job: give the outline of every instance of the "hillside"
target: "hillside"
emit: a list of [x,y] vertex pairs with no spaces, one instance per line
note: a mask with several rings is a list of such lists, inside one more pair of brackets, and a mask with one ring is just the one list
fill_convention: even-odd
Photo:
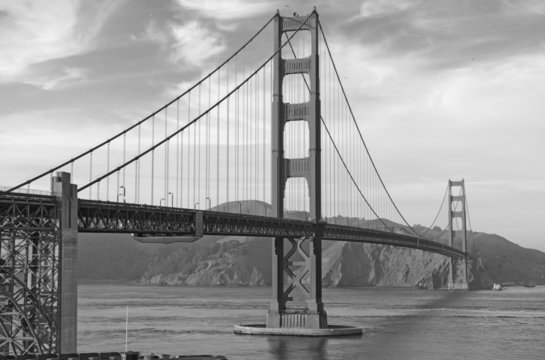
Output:
[[[264,238],[240,237],[206,237],[193,244],[142,244],[125,235],[103,235],[79,234],[79,276],[81,280],[106,280],[129,281],[152,284],[179,286],[215,286],[219,285],[250,286],[271,285],[271,240]],[[444,256],[408,249],[369,244],[324,241],[322,278],[325,286],[335,287],[364,286],[400,286],[411,287],[418,283],[430,288],[442,288],[447,284],[448,260]],[[470,263],[470,286],[475,289],[489,288],[493,282],[520,284],[527,282],[544,283],[545,253],[536,250],[523,248],[498,235],[479,233],[469,233],[468,248],[475,260]],[[263,213],[269,210],[265,203],[248,201],[236,204],[236,209],[244,213]],[[446,232],[441,235],[441,229],[436,228],[428,231],[429,236],[440,237],[441,241],[446,242]],[[366,221],[359,219],[348,219],[338,217],[337,223],[361,224]],[[305,218],[306,213],[295,213],[289,217]],[[417,231],[421,232],[428,229],[416,226]],[[234,211],[232,204],[222,205]]]

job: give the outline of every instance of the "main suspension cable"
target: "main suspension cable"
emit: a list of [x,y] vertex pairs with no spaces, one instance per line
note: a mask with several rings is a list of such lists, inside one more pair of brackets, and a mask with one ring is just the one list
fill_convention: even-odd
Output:
[[[392,230],[382,219],[376,212],[369,202],[356,182],[353,176],[341,154],[321,114],[320,115],[320,119],[337,154],[344,167],[356,188],[361,196],[372,212],[383,224],[386,228]],[[290,47],[294,57],[297,58],[295,52],[291,43],[288,38],[287,41]],[[303,74],[301,75],[308,90],[310,91],[310,86],[307,81]]]
[[[203,117],[205,116],[222,103],[251,79],[273,59],[284,47],[288,42],[286,41],[266,60],[253,72],[230,92],[220,99],[214,105],[203,112],[191,121],[181,128],[140,154],[134,157],[127,162],[121,165],[107,173],[78,189],[79,192],[99,182],[132,163],[148,153],[153,151],[158,147],[165,143],[178,134],[197,122]],[[296,35],[314,13],[315,11],[308,15],[298,28],[290,35],[288,41]],[[277,13],[275,16],[279,16]]]
[[428,226],[427,230],[421,235],[424,236],[431,230],[431,229],[435,224],[435,223],[437,220],[443,207],[445,200],[447,196],[449,186],[447,183],[441,204],[435,217],[430,226]]
[[234,53],[217,67],[188,89],[166,104],[146,117],[120,132],[106,140],[84,152],[64,162],[59,165],[41,173],[34,177],[8,189],[6,192],[11,192],[20,188],[56,171],[69,164],[95,151],[105,145],[120,137],[148,120],[152,118],[190,92],[209,78],[246,48],[254,39],[262,33],[275,18],[279,14],[275,14],[247,41]]
[[365,149],[369,157],[371,163],[375,171],[380,182],[392,204],[400,216],[408,227],[418,236],[422,236],[410,225],[401,212],[393,200],[383,181],[373,160],[370,153],[366,143],[363,138],[362,134],[359,127],[357,123],[351,106],[348,100],[344,87],[342,83],[336,66],[334,61],[326,38],[322,27],[320,22],[317,23],[319,27],[330,59],[342,92],[344,98],[349,110],[352,120],[356,127],[358,134]]

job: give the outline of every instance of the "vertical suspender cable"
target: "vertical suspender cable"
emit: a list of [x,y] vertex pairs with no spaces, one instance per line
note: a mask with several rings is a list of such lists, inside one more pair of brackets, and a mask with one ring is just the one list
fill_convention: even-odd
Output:
[[[125,164],[126,160],[126,133],[124,133],[123,136],[123,164]],[[126,187],[126,170],[124,166],[122,175],[123,177],[122,184],[123,182],[123,189],[125,195]]]
[[[206,142],[206,170],[205,174],[206,174],[205,180],[206,186],[206,198],[210,199],[210,112],[208,112],[206,118],[206,137],[207,135]],[[211,76],[208,82],[208,109],[211,105]],[[211,205],[211,200],[210,203],[205,206]]]
[[[338,219],[337,215],[340,215],[341,203],[342,200],[339,195],[339,177],[340,173],[338,167],[338,156],[335,156],[335,180],[334,178],[335,186],[335,209],[336,219],[335,223],[337,223],[337,219]],[[335,133],[339,134],[339,130],[340,126],[339,124],[340,120],[339,115],[338,99],[338,95],[336,87],[334,89],[334,105],[335,127]]]
[[[328,168],[326,169],[329,174],[329,179],[328,183],[329,187],[329,203],[328,207],[330,211],[333,211],[333,205],[334,201],[333,195],[332,193],[334,189],[333,184],[333,162],[332,160],[334,155],[331,149],[331,146],[329,142],[327,142],[328,147],[327,152],[329,155]],[[330,63],[328,61],[327,66],[324,66],[325,78],[327,80],[326,87],[326,93],[327,109],[328,119],[332,119],[331,110],[332,110],[331,95],[330,67]],[[333,212],[329,216],[335,215]],[[325,133],[323,138],[326,138]]]
[[116,179],[117,179],[116,183],[117,187],[116,196],[116,202],[119,202],[119,198],[120,192],[119,193],[120,185],[120,176],[119,169],[116,173]]
[[[217,145],[216,158],[216,199],[217,209],[219,212],[220,196],[220,189],[219,185],[220,177],[220,107],[218,106],[217,110],[216,133],[217,131],[216,141]],[[219,101],[221,96],[220,93],[220,73],[218,73],[217,96],[217,101]]]
[[[184,170],[184,166],[186,163],[185,159],[185,155],[184,144],[186,135],[188,135],[188,132],[181,132],[180,135],[180,186],[179,201],[179,205],[182,209],[184,206],[184,185],[187,185],[188,181],[184,181],[184,176],[186,173]],[[180,116],[180,123],[182,127],[184,122],[183,118],[183,108]],[[183,102],[181,106],[183,107]]]
[[[192,208],[190,201],[190,190],[191,186],[190,181],[191,179],[189,175],[190,171],[191,159],[191,151],[192,147],[191,140],[191,135],[189,131],[188,133],[187,140],[188,148],[187,167],[187,171],[186,173],[188,174],[187,179],[187,208]],[[188,96],[188,118],[187,122],[189,123],[191,120],[191,93],[189,93]],[[193,126],[188,130],[194,130],[195,126]],[[194,176],[194,171],[193,174]]]
[[254,137],[254,146],[255,150],[253,155],[254,157],[254,170],[253,168],[254,174],[254,200],[258,200],[258,169],[259,163],[258,165],[259,153],[259,140],[258,142],[259,134],[259,98],[260,98],[258,93],[259,89],[259,75],[256,75],[254,85],[255,108],[254,111],[255,117],[252,123],[255,127],[254,132],[255,136]]
[[[226,139],[226,205],[229,201],[229,181],[230,175],[229,171],[230,163],[229,165],[230,155],[230,130],[229,132],[230,124],[230,103],[231,97],[227,98],[226,111],[226,134],[227,132]],[[229,68],[227,68],[226,77],[226,90],[229,94]]]
[[[151,200],[150,204],[153,205],[154,203],[154,174],[155,150],[152,150],[151,165],[151,192]],[[154,146],[155,140],[155,116],[153,116],[152,119],[152,147]]]
[[[239,193],[239,184],[240,186],[239,179],[238,155],[239,149],[239,132],[240,112],[240,108],[239,104],[240,98],[239,94],[240,90],[235,92],[235,200],[240,200]],[[237,67],[235,67],[235,87],[238,83],[238,78]]]
[[[198,189],[196,193],[197,195],[197,202],[200,208],[201,204],[202,188],[201,190],[202,185],[201,180],[201,173],[202,151],[202,122],[195,123],[198,127],[198,143],[197,147],[198,151],[197,170],[197,179]],[[199,86],[198,112],[199,116],[202,114],[202,86]]]
[[[90,152],[90,158],[89,175],[89,182],[93,181],[92,180],[92,168],[93,156],[93,152]],[[89,199],[92,199],[92,187],[89,187]]]
[[[193,129],[194,140],[194,144],[192,146],[194,147],[193,158],[193,202],[192,207],[196,207],[197,197],[197,191],[196,187],[197,179],[197,153],[198,149],[197,140],[197,125],[199,124],[194,124]],[[200,85],[199,87],[199,90],[198,113],[200,117]]]
[[[180,140],[182,135],[181,133],[177,135],[176,140],[176,195],[175,193],[176,199],[176,205],[179,209],[180,205],[180,184],[179,180],[180,172]],[[176,130],[178,131],[180,127],[179,108],[179,100],[177,101],[176,116]]]
[[[248,161],[247,163],[248,156],[247,141],[248,123],[247,119],[248,103],[248,87],[250,86],[250,82],[247,82],[243,89],[243,120],[242,124],[243,136],[243,157],[242,161],[243,167],[243,178],[244,188],[243,186],[244,196],[245,200],[248,200],[247,194],[248,188],[247,176],[248,172]],[[247,78],[246,77],[246,65],[243,69],[243,79]]]
[[[187,172],[186,170],[187,178],[187,192],[186,196],[187,202],[187,208],[190,209],[191,207],[190,195],[191,183],[190,168],[191,170],[191,131],[196,127],[192,126],[189,130],[187,134]],[[191,94],[189,92],[187,102],[187,122],[189,123],[191,120]]]
[[[139,191],[140,185],[140,160],[139,158],[136,162],[135,175],[135,202],[139,204],[139,197],[140,189]],[[141,149],[141,125],[139,125],[138,128],[138,155],[140,155]]]
[[[109,174],[110,168],[110,142],[108,142],[107,145],[107,171]],[[109,193],[110,189],[110,182],[109,184],[110,177],[107,177],[106,180],[107,192],[107,196],[106,194],[107,201],[110,201]]]
[[[272,62],[269,62],[269,69],[270,67],[269,76],[269,93],[271,94],[271,98],[274,92],[274,88],[273,90],[274,85],[273,64]],[[272,102],[270,102],[269,105],[269,113],[272,117]],[[269,196],[271,196],[270,200],[271,206],[272,204],[272,195],[270,191],[268,195]],[[271,147],[269,152],[271,155],[272,151],[272,144],[271,142]],[[269,180],[270,178],[271,180],[272,173],[269,173],[271,176],[267,177]],[[272,206],[271,209],[271,216],[273,216],[272,213]],[[269,171],[271,171],[270,168]]]
[[[165,156],[164,163],[164,178],[165,176],[164,183],[164,192],[165,206],[168,206],[169,184],[169,145],[170,141],[165,142],[164,152]],[[165,123],[164,127],[165,133],[165,138],[168,137],[168,108],[169,107],[165,108]]]
[[[263,155],[262,153],[263,178],[261,183],[263,186],[263,200],[266,204],[267,201],[266,196],[266,175],[265,171],[266,167],[266,70],[266,66],[263,70],[263,87],[262,91],[263,97],[263,106],[262,123],[262,127]],[[267,214],[266,210],[264,215],[268,215]]]

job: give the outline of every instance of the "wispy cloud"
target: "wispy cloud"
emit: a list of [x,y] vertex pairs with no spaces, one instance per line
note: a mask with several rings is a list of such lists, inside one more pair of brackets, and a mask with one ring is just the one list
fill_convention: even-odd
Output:
[[89,50],[93,45],[93,40],[110,14],[116,9],[121,1],[101,1],[83,4],[79,1],[61,0],[50,2],[35,0],[24,1],[14,0],[7,0],[0,3],[0,12],[4,14],[0,18],[0,81],[16,81],[31,65],[50,60],[79,54]]
[[61,74],[57,75],[49,75],[45,74],[34,77],[25,81],[25,83],[32,85],[37,86],[44,90],[50,90],[63,86],[71,84],[78,81],[85,80],[87,77],[87,72],[85,69],[77,68],[65,68]]
[[418,0],[367,0],[362,3],[360,9],[360,16],[364,18],[387,16],[396,13],[404,11],[416,5],[421,1]]
[[180,65],[186,65],[202,67],[206,67],[204,63],[213,56],[223,51],[225,46],[221,35],[206,27],[205,24],[196,20],[192,20],[182,24],[178,24],[174,22],[169,22],[160,26],[153,21],[148,24],[145,31],[141,39],[149,41],[158,44],[167,54],[170,61],[175,64]]
[[172,25],[171,32],[174,40],[173,49],[171,56],[174,61],[193,65],[197,65],[224,50],[225,47],[222,43],[221,37],[206,28],[200,23],[196,21],[191,21],[180,26]]
[[536,14],[541,15],[545,15],[545,2],[541,0],[523,0],[525,1],[517,0],[503,0],[504,4],[512,10],[514,9],[522,11]]
[[246,0],[232,0],[228,1],[222,0],[177,0],[177,3],[185,9],[196,10],[205,16],[219,20],[233,20],[255,16],[269,11],[273,8],[275,3],[271,1],[263,0],[250,1]]

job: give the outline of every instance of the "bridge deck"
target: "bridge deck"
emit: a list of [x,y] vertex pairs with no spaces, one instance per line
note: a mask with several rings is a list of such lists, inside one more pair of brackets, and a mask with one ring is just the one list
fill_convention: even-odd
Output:
[[[270,237],[311,237],[320,232],[324,240],[347,241],[379,244],[418,249],[455,257],[464,257],[468,255],[463,251],[435,241],[403,233],[401,228],[396,232],[316,222],[262,216],[157,206],[89,200],[79,199],[78,204],[78,232],[95,233],[129,233],[139,236],[195,236],[208,235]],[[9,226],[9,222],[1,218],[9,215],[9,209],[13,204],[31,206],[55,203],[55,198],[51,196],[28,194],[0,193],[0,226]]]

